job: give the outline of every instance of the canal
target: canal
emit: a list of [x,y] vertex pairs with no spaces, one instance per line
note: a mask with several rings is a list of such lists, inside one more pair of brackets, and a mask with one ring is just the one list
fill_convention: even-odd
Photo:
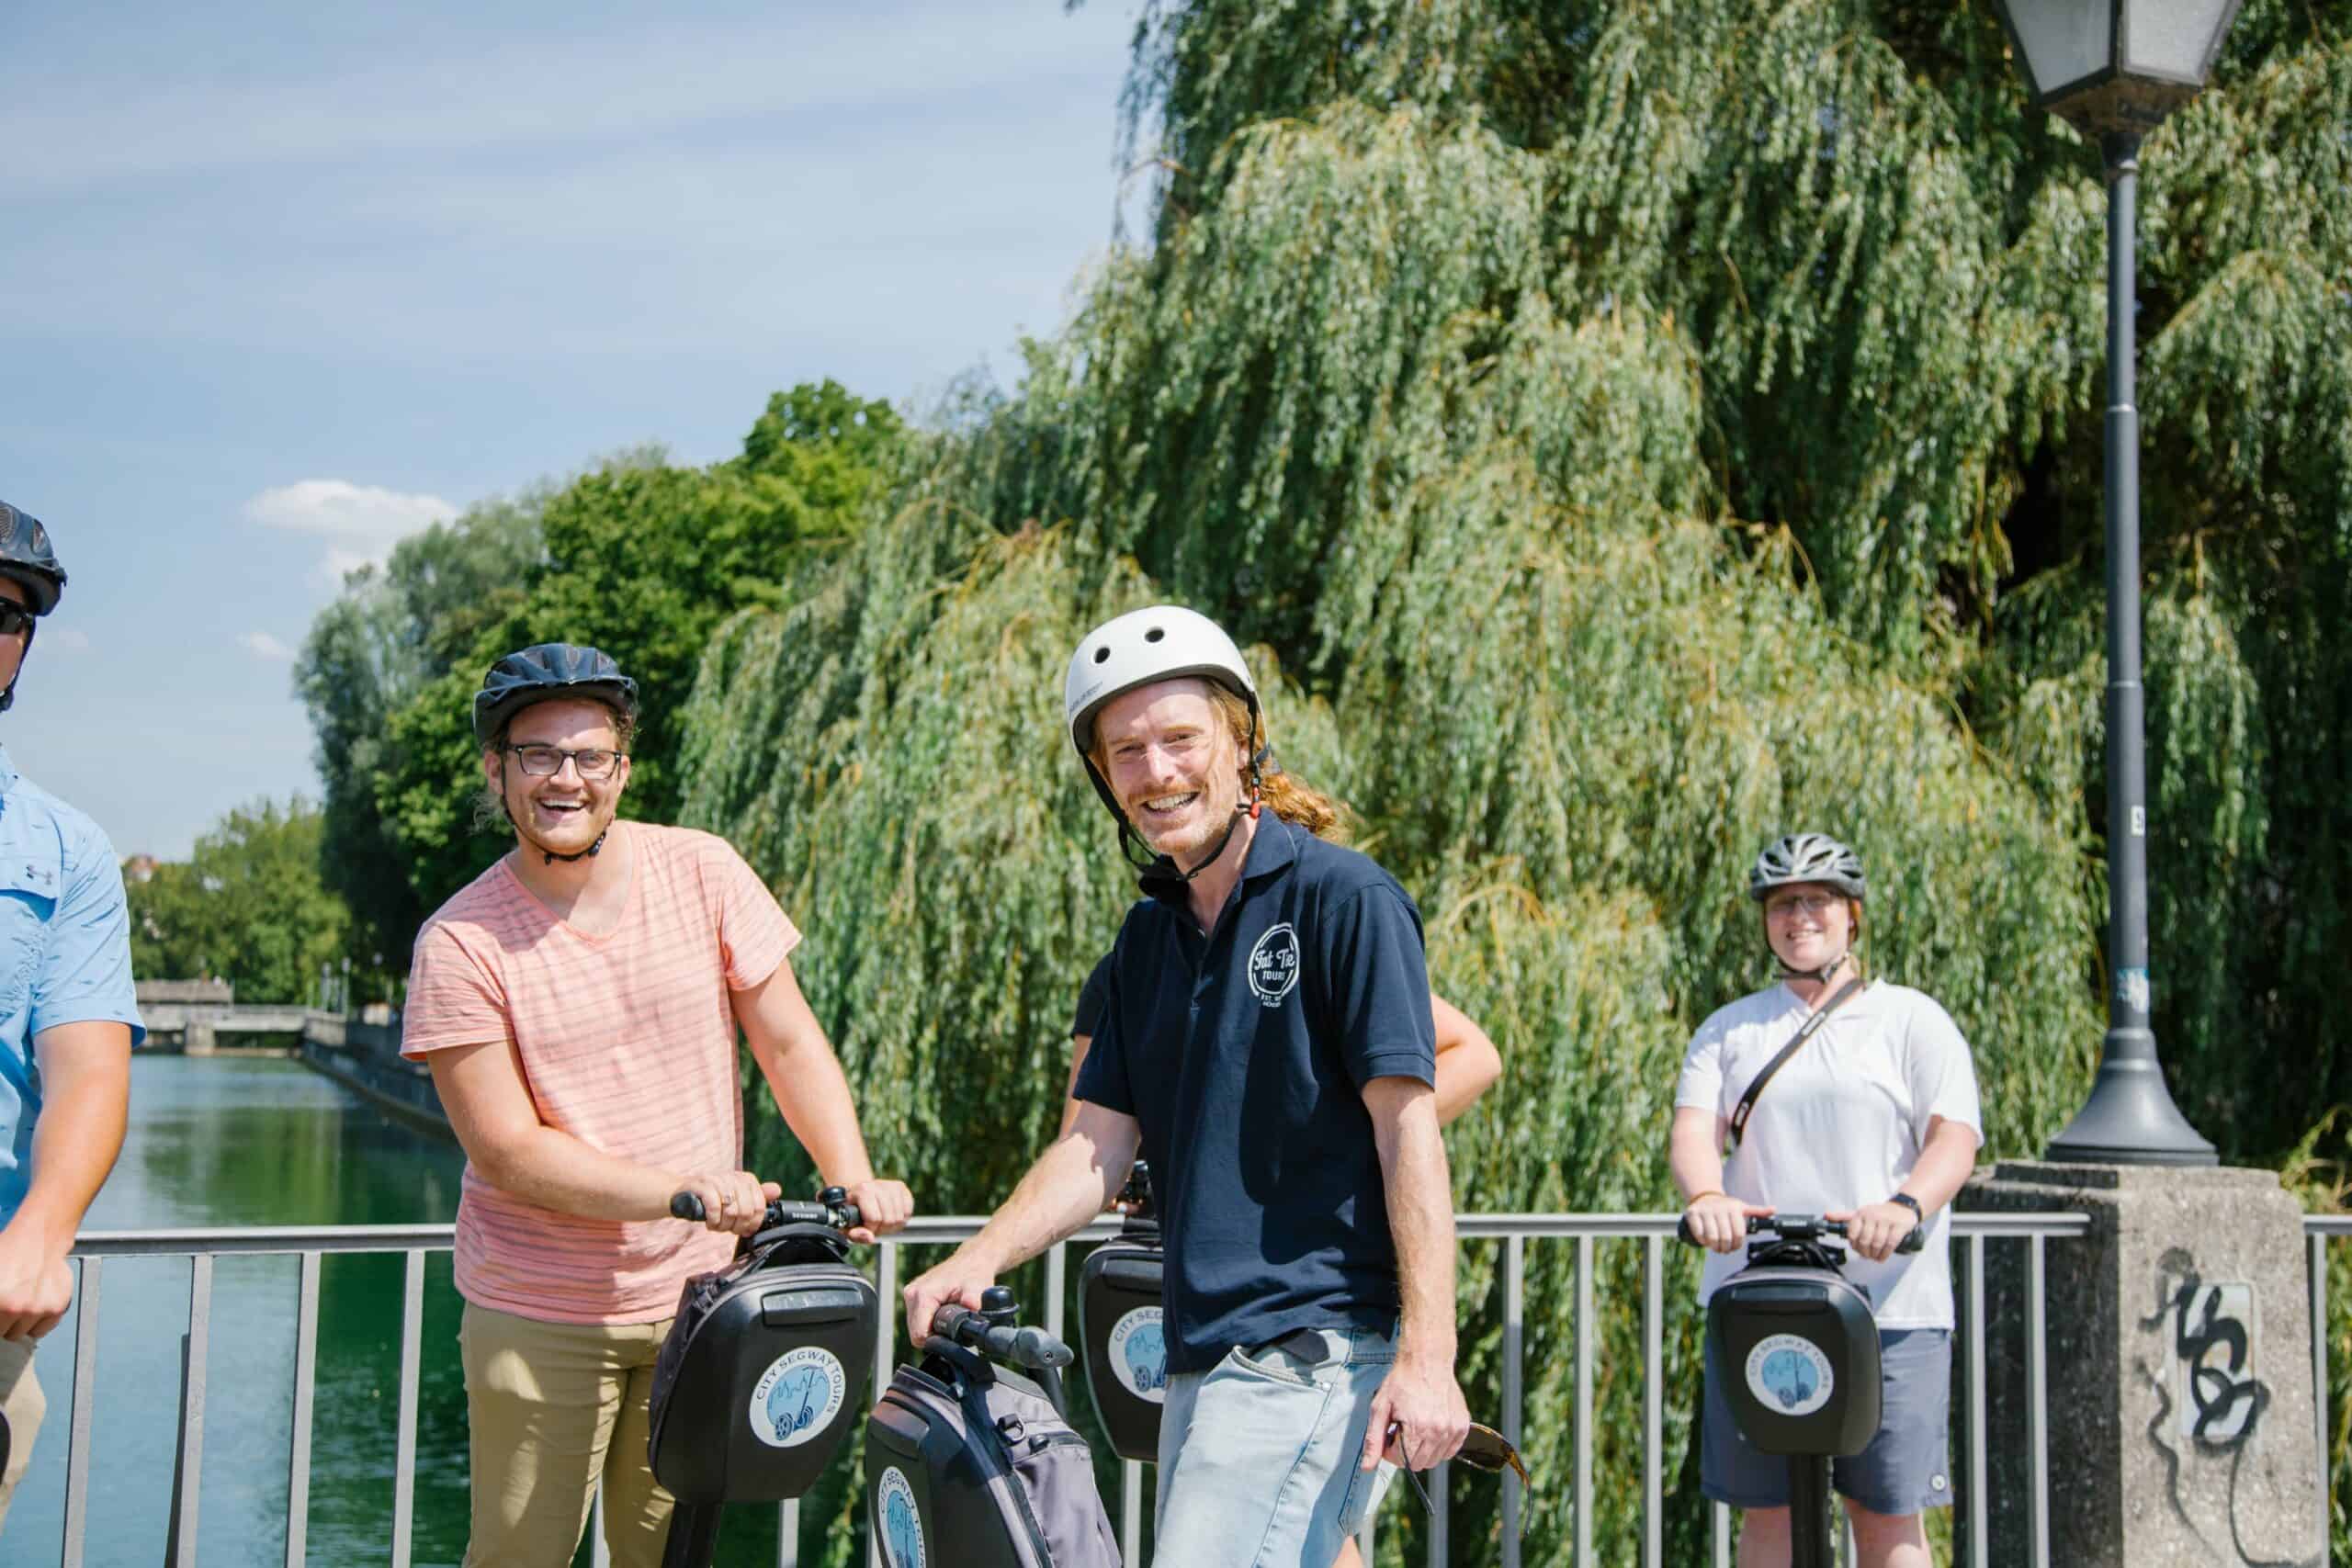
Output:
[[[85,1230],[448,1222],[456,1213],[463,1158],[453,1145],[393,1123],[332,1081],[292,1060],[154,1055],[134,1060],[130,1132],[121,1159],[85,1222]],[[242,1565],[283,1562],[298,1281],[294,1258],[222,1258],[215,1262],[198,1539],[200,1562]],[[85,1562],[92,1568],[164,1562],[190,1277],[187,1259],[116,1258],[105,1264]],[[396,1255],[328,1258],[322,1261],[307,1561],[335,1565],[385,1561],[396,1453],[402,1258]],[[459,1305],[445,1252],[427,1259],[413,1562],[456,1565],[466,1536],[466,1416],[455,1340]],[[77,1314],[43,1341],[36,1364],[51,1405],[34,1460],[7,1520],[5,1559],[10,1565],[55,1562],[62,1540],[67,1427]]]
[[[122,1157],[89,1215],[85,1230],[445,1223],[455,1218],[463,1159],[455,1145],[394,1122],[336,1083],[294,1060],[160,1055],[134,1059],[130,1130]],[[299,1281],[294,1257],[224,1257],[215,1260],[198,1532],[198,1561],[209,1568],[250,1568],[284,1562]],[[86,1568],[148,1568],[165,1560],[191,1268],[185,1258],[113,1258],[104,1266],[85,1553]],[[395,1255],[328,1257],[322,1260],[306,1562],[322,1568],[387,1562],[396,1459],[403,1258]],[[412,1562],[420,1568],[459,1564],[467,1537],[467,1424],[456,1337],[460,1309],[446,1251],[427,1258]],[[43,1340],[36,1362],[50,1412],[0,1540],[0,1563],[20,1568],[59,1562],[77,1309]],[[723,1565],[775,1562],[775,1514],[768,1508],[730,1509],[718,1561]]]

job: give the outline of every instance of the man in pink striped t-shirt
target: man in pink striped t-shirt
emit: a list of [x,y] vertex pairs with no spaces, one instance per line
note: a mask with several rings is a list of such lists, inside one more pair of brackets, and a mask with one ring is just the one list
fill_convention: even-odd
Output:
[[[913,1208],[904,1184],[874,1178],[842,1073],[786,962],[799,935],[756,875],[723,840],[700,832],[614,820],[628,776],[636,686],[596,649],[548,643],[499,660],[474,704],[487,795],[516,833],[516,847],[441,908],[418,934],[402,1050],[430,1064],[444,1107],[469,1156],[456,1232],[456,1282],[466,1302],[459,1336],[469,1398],[472,1516],[467,1568],[558,1568],[572,1560],[599,1477],[605,1486],[607,1543],[616,1568],[654,1568],[662,1555],[672,1502],[648,1465],[648,1405],[655,1358],[687,1277],[723,1266],[779,1188],[741,1168],[742,1128],[734,1042],[740,1026],[780,1109],[827,1183],[845,1187],[866,1221],[856,1240],[901,1227]],[[708,1218],[699,1226],[669,1218],[673,1194],[695,1192]]]

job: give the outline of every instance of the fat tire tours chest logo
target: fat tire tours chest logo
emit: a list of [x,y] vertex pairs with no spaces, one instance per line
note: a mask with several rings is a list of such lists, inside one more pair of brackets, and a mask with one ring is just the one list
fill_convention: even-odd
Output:
[[1251,949],[1246,964],[1250,986],[1262,1006],[1271,1009],[1281,1006],[1298,981],[1302,965],[1299,942],[1291,922],[1282,922],[1265,931]]

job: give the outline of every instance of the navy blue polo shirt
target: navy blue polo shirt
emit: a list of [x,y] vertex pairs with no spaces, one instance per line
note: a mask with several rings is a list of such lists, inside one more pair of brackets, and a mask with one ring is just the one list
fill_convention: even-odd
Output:
[[1258,1346],[1303,1327],[1396,1326],[1400,1299],[1379,1156],[1362,1086],[1385,1075],[1433,1084],[1435,1046],[1419,914],[1402,886],[1365,855],[1321,840],[1270,814],[1259,822],[1240,878],[1208,937],[1200,933],[1177,878],[1148,875],[1114,948],[1106,998],[1075,1095],[1136,1118],[1159,1198],[1166,1246],[1164,1300],[1170,1371],[1205,1371],[1233,1348]]

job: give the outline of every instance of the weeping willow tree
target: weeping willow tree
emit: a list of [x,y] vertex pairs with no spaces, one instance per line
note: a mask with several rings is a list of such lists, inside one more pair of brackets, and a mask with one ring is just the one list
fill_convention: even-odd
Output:
[[[1349,802],[1354,833],[1421,901],[1435,982],[1498,1040],[1507,1077],[1451,1134],[1459,1201],[1480,1210],[1657,1208],[1670,1199],[1661,1147],[1681,1044],[1707,1011],[1770,977],[1741,872],[1769,834],[1817,826],[1860,843],[1871,869],[1868,962],[1943,1000],[1975,1044],[1993,1154],[2036,1152],[2082,1100],[2102,1028],[2099,467],[2104,206],[2096,152],[2026,107],[1988,6],[1839,0],[1604,5],[1504,0],[1197,0],[1145,6],[1125,108],[1133,144],[1161,171],[1150,241],[1115,254],[1012,391],[984,398],[921,442],[873,526],[723,628],[704,660],[680,767],[689,816],[741,844],[811,936],[797,964],[854,1078],[877,1156],[937,1212],[991,1205],[1050,1133],[1075,991],[1134,893],[1057,722],[1062,662],[1095,620],[1161,598],[1201,607],[1253,647],[1283,761]],[[2288,0],[2249,0],[2212,91],[2148,143],[2143,222],[2147,596],[2157,1024],[2185,1110],[2234,1158],[2324,1165],[2342,1150],[2312,1111],[2352,1098],[2352,1037],[2327,992],[2346,942],[2344,756],[2352,673],[2332,646],[2352,606],[2352,60],[2345,23]],[[1544,1475],[1573,1472],[1570,1252],[1531,1252],[1527,1447]],[[1642,1363],[1632,1319],[1603,1316],[1594,1539],[1638,1540]],[[1475,1405],[1495,1408],[1500,1327],[1495,1258],[1470,1247],[1462,1274],[1464,1366]],[[1696,1371],[1691,1314],[1668,1335],[1668,1454],[1681,1453]],[[1454,1560],[1492,1560],[1494,1488],[1456,1483]],[[1554,1561],[1575,1524],[1564,1482],[1528,1499],[1528,1561]],[[1639,1302],[1641,1257],[1601,1247],[1602,1299]],[[1700,1514],[1687,1474],[1675,1494],[1673,1561],[1690,1560]],[[811,1509],[843,1561],[851,1500]],[[782,1171],[795,1156],[770,1117],[754,1153]]]

